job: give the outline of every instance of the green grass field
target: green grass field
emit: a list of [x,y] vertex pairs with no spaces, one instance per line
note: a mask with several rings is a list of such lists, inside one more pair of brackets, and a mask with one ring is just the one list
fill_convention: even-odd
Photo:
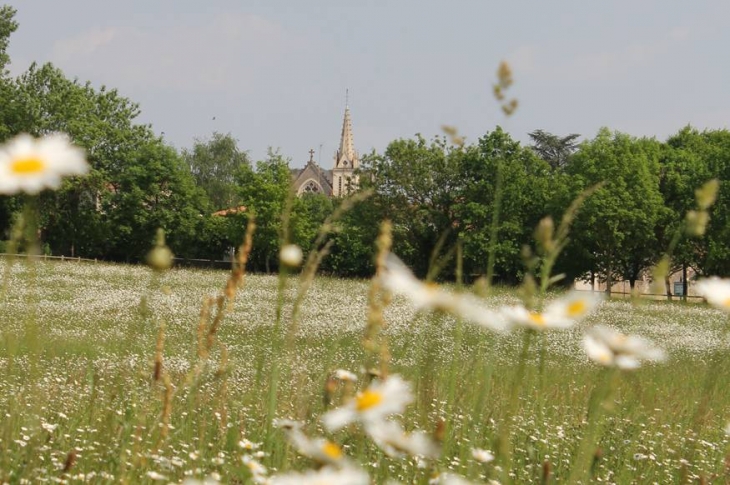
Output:
[[[36,262],[15,261],[0,300],[0,482],[172,482],[214,476],[224,483],[249,483],[253,477],[241,457],[253,456],[273,474],[316,467],[313,461],[296,454],[271,418],[303,420],[308,436],[327,435],[368,472],[373,482],[427,483],[436,473],[453,472],[479,484],[492,480],[541,483],[547,469],[550,481],[565,482],[582,438],[590,427],[586,419],[592,389],[605,379],[614,379],[613,393],[595,428],[599,443],[591,445],[593,481],[619,483],[728,483],[726,464],[730,442],[725,432],[730,415],[727,315],[699,304],[610,301],[573,329],[534,335],[522,377],[516,378],[524,330],[501,336],[444,315],[415,313],[404,299],[396,299],[385,309],[385,335],[391,356],[389,371],[412,383],[415,399],[403,418],[406,428],[432,432],[443,422],[441,456],[431,464],[415,458],[388,458],[354,426],[332,434],[324,432],[319,421],[328,395],[336,406],[344,395],[343,385],[324,393],[327,379],[335,369],[351,370],[364,379],[363,366],[368,357],[361,342],[368,315],[368,282],[318,278],[305,300],[294,340],[286,340],[298,279],[287,279],[281,324],[276,331],[278,277],[248,275],[231,310],[221,322],[209,355],[200,357],[198,340],[208,335],[198,328],[203,300],[224,290],[226,271],[173,270],[158,277],[144,267],[84,263]],[[668,352],[667,361],[613,374],[589,362],[581,346],[583,329],[597,322],[646,337]],[[511,470],[500,470],[498,462],[480,463],[471,456],[474,447],[493,451],[505,420],[510,420]],[[495,307],[520,301],[512,291],[498,289],[488,302]],[[155,381],[155,348],[162,351],[162,377]],[[277,382],[276,396],[270,393],[272,382]]]

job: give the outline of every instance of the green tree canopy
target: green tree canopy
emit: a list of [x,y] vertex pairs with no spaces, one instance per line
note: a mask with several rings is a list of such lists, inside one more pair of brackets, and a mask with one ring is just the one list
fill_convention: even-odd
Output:
[[223,134],[215,132],[209,140],[196,139],[192,150],[183,150],[182,155],[198,186],[204,190],[208,197],[214,210],[226,209],[238,205],[238,191],[236,185],[236,175],[243,166],[250,166],[250,161],[246,152],[239,149],[236,141],[231,134]]

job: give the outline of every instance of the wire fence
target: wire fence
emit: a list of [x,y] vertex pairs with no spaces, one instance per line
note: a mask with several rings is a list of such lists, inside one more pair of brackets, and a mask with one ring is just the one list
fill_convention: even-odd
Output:
[[[46,255],[30,255],[23,253],[18,254],[6,253],[0,253],[0,257],[7,259],[18,258],[33,258],[40,261],[53,261],[85,263],[111,263],[110,261],[78,257]],[[208,269],[224,269],[229,270],[233,262],[224,260],[194,259],[178,258],[173,258],[174,266],[178,267]]]

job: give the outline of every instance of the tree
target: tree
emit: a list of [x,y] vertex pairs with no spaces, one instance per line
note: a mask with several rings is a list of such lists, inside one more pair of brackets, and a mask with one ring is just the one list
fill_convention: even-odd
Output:
[[9,39],[12,33],[16,31],[18,27],[18,23],[14,19],[16,12],[14,8],[8,5],[0,6],[0,76],[6,76],[7,72],[6,67],[10,60],[7,50],[9,43]]
[[550,164],[551,168],[556,169],[563,169],[567,164],[571,156],[578,148],[576,141],[580,136],[579,134],[572,134],[562,137],[540,130],[536,130],[528,134],[534,143],[531,147],[539,157]]
[[178,252],[189,242],[202,210],[204,201],[177,153],[153,134],[149,126],[134,123],[140,109],[136,104],[103,86],[97,90],[90,85],[67,79],[61,71],[50,64],[34,65],[17,80],[19,98],[27,110],[31,133],[38,136],[57,131],[66,132],[76,144],[85,149],[91,169],[87,177],[66,180],[58,191],[41,193],[41,213],[42,235],[54,253],[139,261],[147,251],[158,226],[166,228],[171,247]]
[[208,196],[214,210],[225,209],[238,205],[238,196],[236,184],[236,175],[243,166],[251,164],[246,152],[239,150],[236,140],[229,134],[222,134],[214,132],[210,140],[196,139],[191,151],[183,150],[182,155],[198,186],[202,188]]
[[688,210],[695,209],[694,190],[710,179],[715,178],[720,179],[720,188],[716,202],[710,210],[710,219],[704,237],[688,240],[680,247],[677,255],[680,263],[690,265],[701,275],[730,275],[730,219],[727,214],[730,209],[730,191],[726,183],[730,178],[730,131],[723,129],[700,132],[690,127],[686,127],[667,141],[669,149],[664,161],[664,176],[663,191],[666,201],[675,209],[677,218],[683,218]]
[[[562,174],[552,173],[547,163],[540,159],[529,149],[522,146],[499,127],[481,138],[476,146],[466,150],[463,163],[463,187],[459,191],[459,205],[457,209],[459,236],[464,240],[464,271],[474,274],[486,274],[490,250],[495,250],[495,275],[497,280],[508,283],[517,283],[523,274],[522,247],[532,242],[534,229],[542,217],[560,211],[560,207],[553,207],[552,192],[558,193],[563,181]],[[492,241],[492,228],[495,214],[499,214],[496,239]],[[501,177],[501,189],[498,181]]]
[[599,182],[605,184],[586,200],[574,223],[573,244],[568,249],[571,259],[584,268],[605,277],[609,293],[615,278],[623,278],[629,281],[632,288],[643,271],[657,260],[662,250],[657,244],[656,229],[661,219],[663,202],[659,189],[659,144],[654,140],[638,139],[602,128],[594,139],[583,143],[566,170],[571,177],[575,195]]
[[429,258],[441,237],[445,236],[443,248],[450,248],[456,243],[455,219],[455,208],[459,201],[458,189],[462,186],[461,165],[464,154],[460,148],[448,145],[444,139],[436,138],[429,143],[418,134],[416,139],[406,140],[402,139],[390,142],[383,155],[372,154],[364,158],[362,166],[361,186],[375,190],[373,197],[365,203],[372,213],[378,214],[380,220],[387,218],[393,221],[394,251],[421,276],[426,275],[429,265]]
[[[294,196],[291,192],[292,176],[286,159],[277,152],[270,149],[266,160],[257,162],[255,170],[248,165],[240,166],[236,179],[239,189],[240,202],[246,207],[246,213],[255,213],[257,229],[254,238],[253,249],[249,259],[255,269],[264,269],[269,272],[278,265],[278,255],[282,231],[282,217],[288,198]],[[242,237],[245,224],[240,223],[241,230],[240,235]]]

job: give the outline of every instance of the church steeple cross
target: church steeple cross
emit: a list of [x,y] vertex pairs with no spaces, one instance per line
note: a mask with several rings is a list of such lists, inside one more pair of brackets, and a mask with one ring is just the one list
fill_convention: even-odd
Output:
[[313,156],[315,152],[313,149],[310,149],[309,154],[310,154],[310,158],[309,162],[313,162]]

